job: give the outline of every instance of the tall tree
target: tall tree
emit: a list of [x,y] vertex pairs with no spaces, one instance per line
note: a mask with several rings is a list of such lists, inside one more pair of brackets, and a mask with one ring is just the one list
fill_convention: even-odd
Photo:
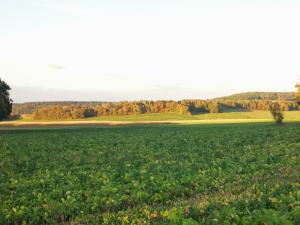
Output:
[[2,80],[1,81],[1,77],[0,80],[0,120],[7,118],[8,118],[12,110],[12,101],[10,98],[9,94],[9,90],[11,90],[8,84]]

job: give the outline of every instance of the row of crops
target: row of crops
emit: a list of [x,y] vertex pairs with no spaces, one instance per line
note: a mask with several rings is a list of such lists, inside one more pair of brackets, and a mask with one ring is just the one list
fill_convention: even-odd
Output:
[[246,125],[203,125],[177,126],[173,125],[83,128],[0,130],[0,224],[174,224],[194,225],[199,224],[257,224],[279,225],[300,224],[300,125],[292,124],[280,126],[259,124]]

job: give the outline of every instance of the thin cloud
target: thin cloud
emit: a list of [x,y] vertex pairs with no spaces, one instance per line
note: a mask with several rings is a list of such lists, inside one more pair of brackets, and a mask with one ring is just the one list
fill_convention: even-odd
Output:
[[55,70],[64,70],[65,68],[65,66],[57,64],[50,64],[49,63],[48,68]]

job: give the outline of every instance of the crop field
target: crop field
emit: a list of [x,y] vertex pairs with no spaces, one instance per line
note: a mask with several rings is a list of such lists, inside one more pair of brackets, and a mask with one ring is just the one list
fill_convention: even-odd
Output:
[[220,224],[259,225],[285,225],[300,224],[300,124],[292,123],[279,126],[268,124],[181,125],[149,125],[114,127],[51,128],[21,129],[0,129],[0,224],[111,224],[153,224],[192,225],[203,224],[216,225]]

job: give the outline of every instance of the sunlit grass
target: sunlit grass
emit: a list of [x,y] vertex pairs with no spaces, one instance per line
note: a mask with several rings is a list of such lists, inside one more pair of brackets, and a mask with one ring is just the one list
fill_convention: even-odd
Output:
[[[240,121],[248,120],[261,121],[259,120],[271,121],[272,119],[270,112],[266,111],[255,111],[253,112],[241,112],[219,113],[215,113],[192,115],[184,115],[176,113],[163,113],[145,114],[122,116],[104,116],[87,118],[82,120],[77,121],[166,121],[189,120],[218,120],[219,123],[222,120],[242,120]],[[300,121],[300,111],[292,111],[284,113],[286,121]],[[19,120],[21,122],[34,122],[37,121],[30,117]],[[47,122],[47,120],[38,120],[42,122]]]

